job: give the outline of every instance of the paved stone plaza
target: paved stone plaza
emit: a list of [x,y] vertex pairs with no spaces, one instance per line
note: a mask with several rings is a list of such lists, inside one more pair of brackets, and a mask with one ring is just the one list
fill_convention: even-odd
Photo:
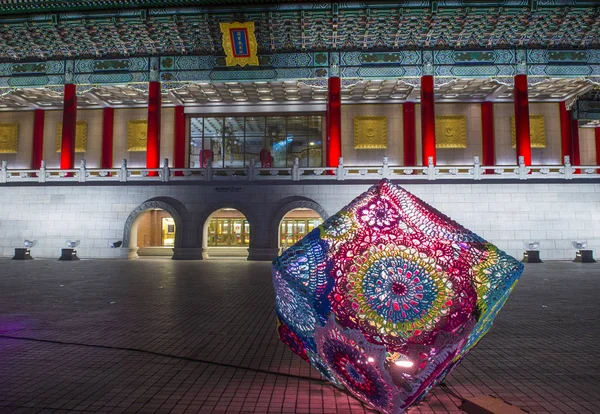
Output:
[[[59,262],[39,260],[27,262],[0,260],[0,412],[171,412],[342,413],[370,411],[351,396],[321,381],[316,372],[277,339],[269,262],[223,261],[188,262],[165,260]],[[538,265],[527,265],[522,279],[488,335],[447,380],[450,389],[464,397],[492,394],[531,412],[600,413],[600,309],[597,302],[600,291],[600,265],[550,262]],[[410,412],[459,412],[460,401],[438,388]]]

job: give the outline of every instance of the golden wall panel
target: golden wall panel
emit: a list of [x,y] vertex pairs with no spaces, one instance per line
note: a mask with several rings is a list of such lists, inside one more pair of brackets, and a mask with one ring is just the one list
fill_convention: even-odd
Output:
[[354,116],[354,149],[387,149],[387,116]]
[[[87,146],[87,121],[76,121],[76,128],[75,151],[77,153],[82,153],[86,152]],[[62,142],[62,122],[57,123],[56,148],[56,152],[61,152]]]
[[143,152],[147,150],[147,120],[130,120],[128,123],[127,148],[127,151],[132,152]]
[[18,135],[19,123],[0,123],[0,153],[18,153]]
[[[543,114],[529,114],[530,126],[530,142],[532,148],[545,148],[546,146],[545,119]],[[515,119],[514,115],[511,115],[511,126],[512,144],[512,148],[516,148],[516,138]]]
[[435,117],[435,130],[436,148],[446,149],[450,148],[457,149],[467,147],[467,131],[466,116],[460,115],[441,115]]

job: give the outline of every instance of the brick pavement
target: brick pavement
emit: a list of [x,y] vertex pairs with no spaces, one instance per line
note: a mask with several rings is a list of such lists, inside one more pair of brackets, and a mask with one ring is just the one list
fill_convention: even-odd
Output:
[[[234,261],[187,262],[164,260],[59,262],[38,260],[29,262],[0,261],[0,413],[71,412],[153,412],[358,413],[371,412],[351,396],[321,381],[317,373],[277,340],[269,263]],[[531,412],[600,413],[600,310],[597,297],[600,292],[600,265],[552,262],[527,266],[522,279],[492,329],[446,381],[451,389],[463,396],[492,394]],[[437,388],[423,403],[409,410],[413,413],[458,412],[460,401]]]

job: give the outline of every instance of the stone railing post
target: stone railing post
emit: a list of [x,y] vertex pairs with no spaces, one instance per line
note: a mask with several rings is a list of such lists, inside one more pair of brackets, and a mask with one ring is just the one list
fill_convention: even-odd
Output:
[[41,183],[45,183],[46,181],[46,173],[47,175],[46,168],[46,161],[44,160],[42,160],[38,177],[38,181]]
[[389,161],[388,157],[383,157],[382,176],[382,178],[389,178],[390,176]]
[[337,170],[336,173],[336,179],[339,180],[344,180],[344,170],[343,157],[339,157]]
[[299,163],[299,159],[296,157],[294,160],[294,161],[291,174],[292,176],[292,181],[298,181],[300,180]]
[[168,163],[168,158],[164,158],[163,160],[163,164],[161,174],[161,181],[164,182],[169,182],[170,180],[170,171]]
[[256,174],[255,169],[255,162],[254,158],[251,158],[246,172],[248,181],[254,181],[255,179]]
[[128,178],[127,161],[126,159],[122,159],[121,164],[121,166],[119,174],[119,181],[122,182],[127,182]]
[[476,180],[481,180],[481,168],[479,156],[474,156],[473,173],[473,179]]
[[435,167],[433,163],[433,158],[431,155],[429,158],[428,156],[427,175],[427,179],[431,181],[431,180],[435,180]]
[[519,164],[518,168],[519,172],[519,179],[522,180],[526,180],[527,178],[527,166],[525,165],[524,156],[519,156],[518,159]]
[[571,164],[570,160],[570,156],[564,156],[564,171],[565,179],[568,180],[572,180],[573,176],[572,164]]
[[6,183],[7,181],[7,161],[2,161],[0,171],[0,183]]
[[86,178],[87,173],[86,168],[86,160],[84,159],[83,158],[80,162],[80,166],[78,176],[78,181],[81,183],[87,182],[86,181],[87,176]]
[[212,181],[213,172],[212,169],[212,161],[210,160],[208,160],[206,164],[205,177],[205,181]]

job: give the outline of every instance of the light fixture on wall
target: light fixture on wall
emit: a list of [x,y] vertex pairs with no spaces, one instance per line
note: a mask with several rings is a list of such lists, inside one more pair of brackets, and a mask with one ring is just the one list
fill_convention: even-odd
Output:
[[80,242],[79,240],[74,241],[68,240],[66,243],[67,248],[73,249],[79,246]]
[[539,251],[540,243],[539,241],[529,241],[524,243],[524,247],[526,251]]

